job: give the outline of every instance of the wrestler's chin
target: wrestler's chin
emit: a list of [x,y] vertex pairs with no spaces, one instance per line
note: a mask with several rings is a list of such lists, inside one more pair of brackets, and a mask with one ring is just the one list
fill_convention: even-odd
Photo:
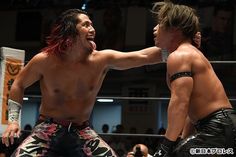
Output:
[[88,48],[87,51],[88,54],[91,54],[94,50],[92,48]]

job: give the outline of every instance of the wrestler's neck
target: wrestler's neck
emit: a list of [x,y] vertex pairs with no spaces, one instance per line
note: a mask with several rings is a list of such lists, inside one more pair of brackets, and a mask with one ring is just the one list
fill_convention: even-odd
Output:
[[177,39],[176,37],[176,40],[173,41],[169,48],[168,47],[169,52],[173,52],[177,50],[179,48],[185,45],[185,46],[190,45],[191,45],[191,39],[181,38]]
[[63,57],[63,59],[72,63],[83,62],[87,61],[91,54],[92,54],[93,50],[88,48],[84,48],[73,46],[69,48],[68,48],[64,54]]
[[187,42],[191,43],[191,39],[188,38],[184,36],[181,30],[175,28],[171,28],[171,30],[170,28],[168,32],[167,30],[167,34],[169,34],[168,42],[165,46],[167,47],[164,48],[163,46],[162,48],[166,49],[169,53],[171,53],[175,51],[178,47],[184,43],[189,43]]

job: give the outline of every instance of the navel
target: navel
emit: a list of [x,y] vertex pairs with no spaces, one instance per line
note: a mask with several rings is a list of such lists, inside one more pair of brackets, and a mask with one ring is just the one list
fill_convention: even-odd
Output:
[[58,89],[54,89],[54,93],[59,93],[61,91]]
[[89,90],[91,91],[94,90],[94,86],[90,86]]

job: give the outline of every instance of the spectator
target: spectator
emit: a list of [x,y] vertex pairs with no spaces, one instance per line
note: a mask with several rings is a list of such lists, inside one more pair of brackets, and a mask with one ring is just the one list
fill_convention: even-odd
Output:
[[108,133],[109,129],[109,125],[107,124],[103,124],[102,129],[103,134],[104,133]]
[[149,150],[147,146],[143,144],[136,144],[132,149],[130,152],[128,152],[126,157],[151,157],[153,156],[149,154]]
[[232,55],[232,38],[232,22],[233,8],[231,5],[225,4],[219,4],[214,7],[212,26],[207,28],[204,28],[202,32],[202,49],[205,56],[212,60],[227,60],[231,59]]
[[96,41],[98,50],[103,49],[108,49],[121,50],[119,51],[124,50],[125,33],[125,29],[123,28],[121,24],[122,18],[122,13],[119,7],[110,7],[105,10],[103,19],[104,29],[105,30],[102,30],[101,34],[98,34],[98,38],[95,39],[100,39]]
[[123,133],[124,131],[124,126],[120,124],[116,125],[116,130],[112,132],[115,133]]

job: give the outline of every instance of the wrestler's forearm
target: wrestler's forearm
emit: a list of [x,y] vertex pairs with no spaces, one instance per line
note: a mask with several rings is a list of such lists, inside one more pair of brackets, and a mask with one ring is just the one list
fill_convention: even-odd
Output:
[[150,65],[160,63],[162,60],[162,53],[160,48],[154,47],[150,47],[140,50],[136,51],[126,52],[127,53],[111,50],[105,50],[102,52],[109,54],[106,56],[109,56],[107,62],[108,60],[108,67],[113,69],[120,70],[124,70],[128,69],[142,66],[146,65]]
[[172,141],[176,141],[178,137],[179,137],[183,129],[185,124],[185,120],[187,116],[187,108],[184,106],[187,106],[187,104],[176,101],[174,101],[170,100],[170,103],[168,109],[168,125],[165,136],[170,140]]
[[16,84],[13,84],[10,91],[9,99],[11,99],[21,104],[23,103],[24,89],[24,88]]
[[153,47],[147,48],[140,51],[142,54],[147,56],[148,63],[153,64],[159,63],[165,60],[166,60],[166,58],[168,55],[163,54],[160,48],[159,48],[155,46]]

